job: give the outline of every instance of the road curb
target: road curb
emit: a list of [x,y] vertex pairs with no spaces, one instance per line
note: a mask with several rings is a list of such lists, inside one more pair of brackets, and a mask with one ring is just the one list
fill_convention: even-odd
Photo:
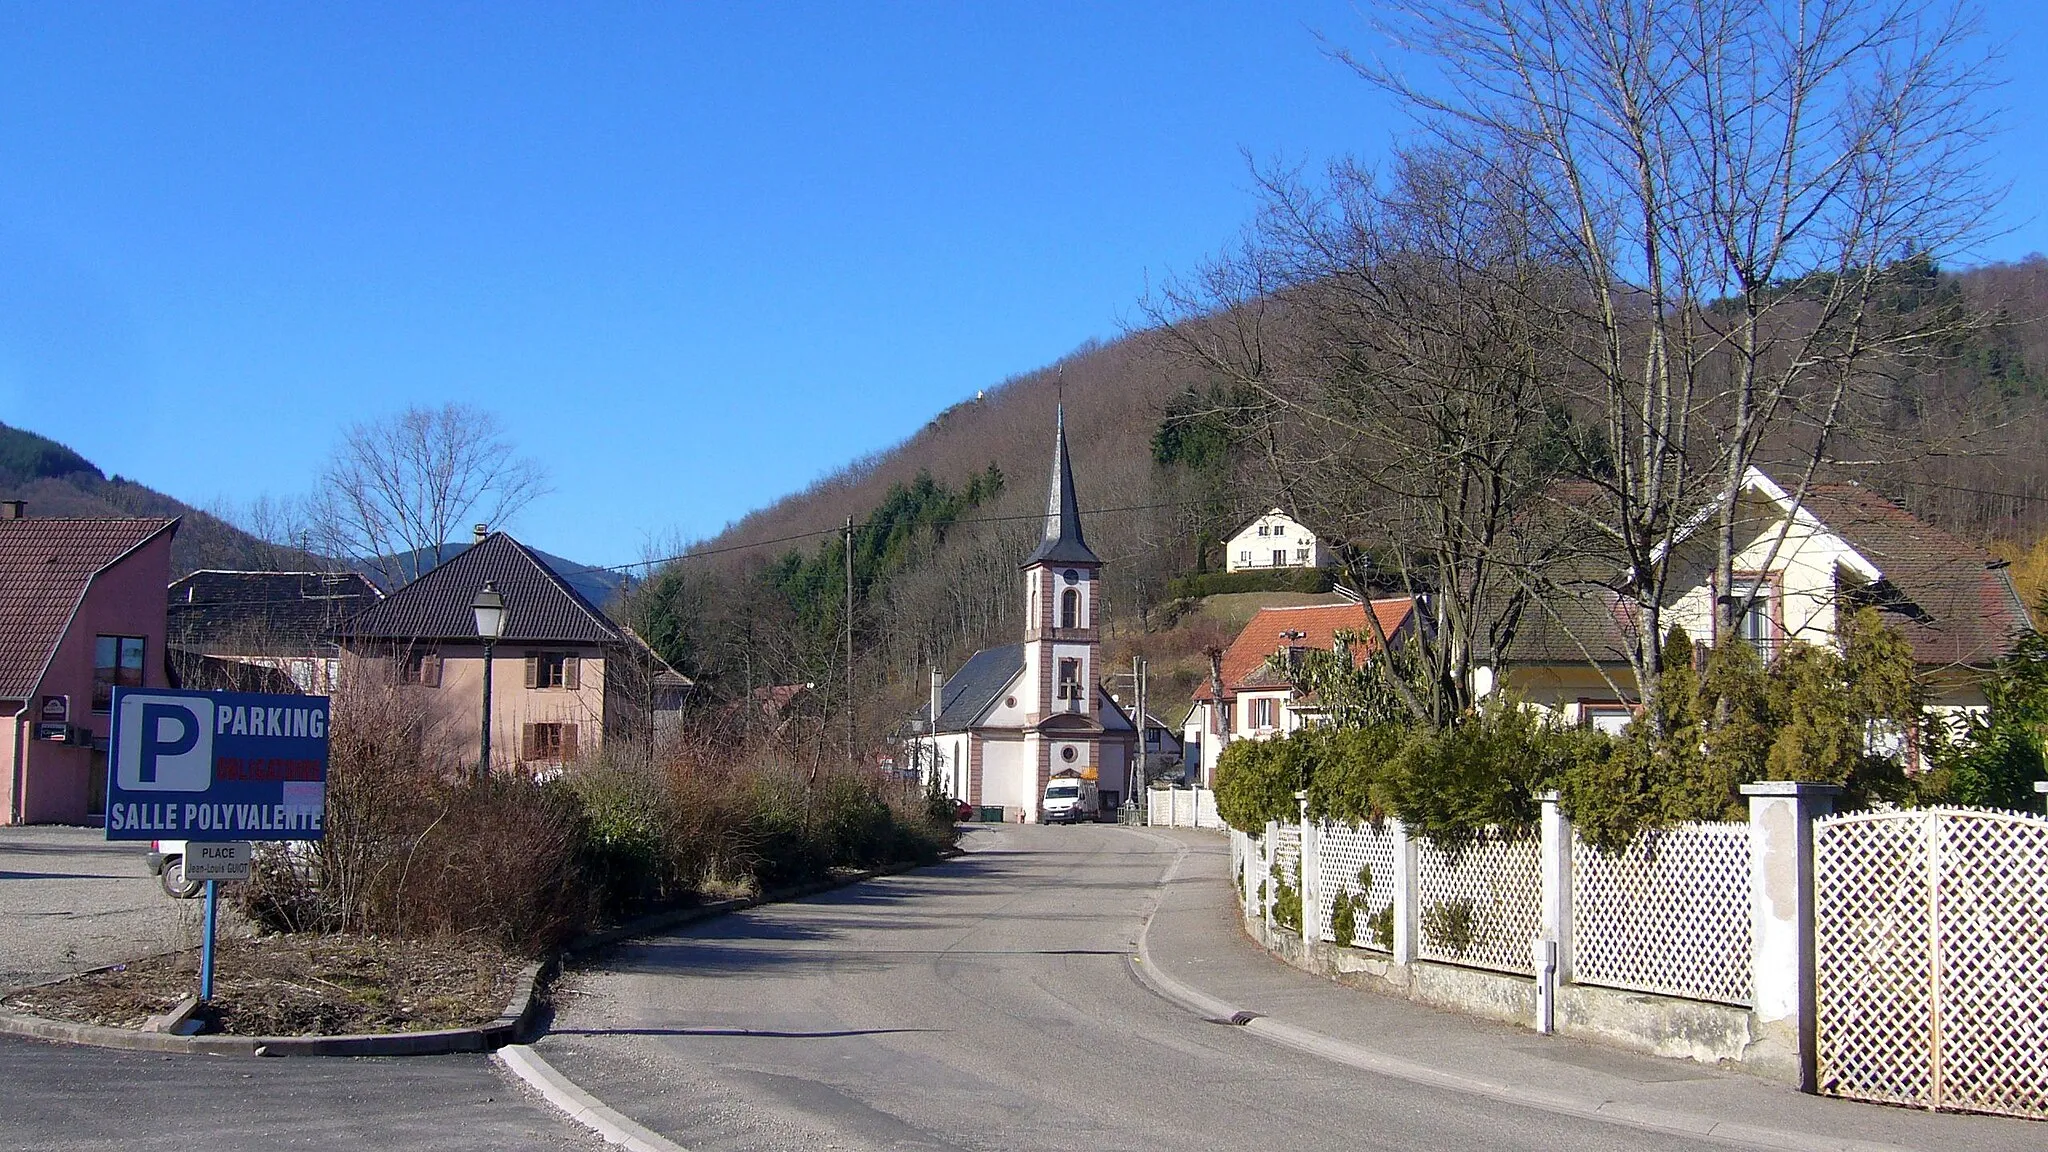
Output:
[[[549,984],[566,958],[582,956],[636,938],[761,905],[799,899],[926,865],[906,862],[748,897],[656,913],[577,938],[544,959],[527,964],[514,979],[513,991],[504,1010],[488,1024],[465,1028],[413,1032],[310,1036],[178,1035],[64,1021],[0,1010],[0,1034],[53,1042],[123,1050],[195,1055],[389,1057],[488,1052],[516,1043],[530,1034]],[[7,990],[7,995],[86,974],[78,973]],[[959,855],[958,847],[941,854],[942,859]]]
[[[1572,1093],[1547,1091],[1444,1070],[1330,1036],[1228,1003],[1166,974],[1154,962],[1149,945],[1150,929],[1159,909],[1155,906],[1141,927],[1133,970],[1139,980],[1168,1002],[1212,1022],[1238,1025],[1266,1042],[1374,1074],[1433,1088],[1480,1096],[1510,1104],[1647,1131],[1792,1152],[1913,1152],[1905,1146],[1833,1137],[1809,1132],[1771,1129],[1680,1111]],[[1165,837],[1140,832],[1149,839],[1174,845],[1178,853],[1162,879],[1162,886],[1173,879],[1188,855],[1188,847]]]
[[554,1068],[529,1045],[512,1043],[493,1052],[493,1058],[528,1085],[571,1120],[590,1129],[608,1143],[622,1146],[632,1152],[689,1152],[686,1148],[638,1124],[599,1101]]

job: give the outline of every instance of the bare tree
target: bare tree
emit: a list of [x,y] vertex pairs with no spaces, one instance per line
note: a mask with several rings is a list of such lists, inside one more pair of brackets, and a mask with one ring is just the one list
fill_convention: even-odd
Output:
[[1419,0],[1379,25],[1398,46],[1436,58],[1448,75],[1416,84],[1384,64],[1344,54],[1360,73],[1402,97],[1444,145],[1493,166],[1543,208],[1556,249],[1569,255],[1578,290],[1553,325],[1590,407],[1604,416],[1611,469],[1581,469],[1603,495],[1582,517],[1616,552],[1618,588],[1640,618],[1630,659],[1646,697],[1655,684],[1672,546],[1699,525],[1695,510],[1712,506],[1724,627],[1748,608],[1731,595],[1739,482],[1751,464],[1768,459],[1797,476],[1794,497],[1803,494],[1839,439],[1862,391],[1973,319],[1963,313],[1898,309],[1891,279],[1904,264],[1957,253],[1978,233],[1995,198],[1976,166],[1988,126],[1977,100],[1987,83],[1969,12],[1895,0]]
[[[1244,245],[1154,301],[1151,316],[1207,374],[1220,375],[1265,401],[1238,407],[1243,439],[1269,467],[1274,498],[1338,543],[1338,552],[1360,592],[1392,586],[1425,604],[1430,620],[1416,634],[1415,679],[1386,685],[1418,722],[1449,725],[1473,703],[1475,661],[1507,642],[1529,592],[1525,569],[1540,562],[1519,516],[1546,487],[1568,453],[1551,442],[1573,435],[1572,421],[1547,390],[1563,360],[1548,338],[1548,318],[1566,287],[1554,255],[1540,250],[1521,186],[1456,152],[1404,153],[1385,179],[1342,163],[1314,186],[1286,174],[1265,177],[1265,208]],[[1390,639],[1376,614],[1367,613],[1372,640],[1383,648]]]
[[545,470],[537,460],[516,454],[495,415],[470,406],[450,403],[437,408],[411,407],[393,416],[350,426],[331,458],[314,501],[313,521],[326,552],[356,560],[391,586],[406,583],[445,560],[449,543],[475,522],[497,527],[549,490]]

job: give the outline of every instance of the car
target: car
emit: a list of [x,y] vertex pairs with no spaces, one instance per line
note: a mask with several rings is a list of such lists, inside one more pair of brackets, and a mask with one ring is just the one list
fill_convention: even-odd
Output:
[[147,864],[152,874],[157,876],[166,894],[176,899],[192,899],[204,890],[203,882],[190,880],[185,877],[184,860],[187,842],[183,840],[152,840],[147,855]]
[[955,801],[954,820],[959,823],[972,822],[977,814],[975,807],[964,800]]

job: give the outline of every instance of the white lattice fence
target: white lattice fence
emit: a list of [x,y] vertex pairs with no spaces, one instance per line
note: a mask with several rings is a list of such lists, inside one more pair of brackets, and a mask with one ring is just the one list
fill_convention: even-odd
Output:
[[[1317,893],[1320,910],[1316,923],[1322,926],[1323,939],[1335,941],[1329,929],[1338,899],[1364,894],[1366,908],[1359,913],[1354,943],[1362,947],[1378,947],[1365,928],[1366,918],[1393,904],[1394,839],[1390,831],[1366,825],[1325,823],[1318,831]],[[1369,873],[1370,886],[1361,890],[1360,871]]]
[[1273,861],[1287,881],[1298,886],[1301,855],[1301,841],[1299,826],[1282,824],[1273,833]]
[[1540,844],[1532,837],[1511,840],[1487,838],[1451,854],[1425,841],[1419,848],[1417,881],[1421,930],[1416,947],[1423,958],[1525,974],[1533,973],[1530,941],[1540,934],[1541,906]]
[[1822,820],[1815,832],[1817,1044],[1819,1087],[1827,1093],[1902,1104],[2048,1118],[2048,820],[2012,813],[1957,808],[1894,813],[1859,813]]
[[1171,802],[1171,822],[1174,827],[1193,827],[1196,808],[1194,792],[1176,788],[1170,790]]
[[1146,799],[1147,805],[1146,819],[1149,826],[1172,826],[1172,797],[1170,789],[1158,788],[1147,789]]
[[1575,838],[1573,842],[1572,960],[1574,981],[1745,1006],[1751,1003],[1752,987],[1749,827],[1747,823],[1692,824],[1646,832],[1621,854],[1608,856]]
[[1196,798],[1195,815],[1195,826],[1203,828],[1222,828],[1223,824],[1217,812],[1214,790],[1206,788],[1194,789]]

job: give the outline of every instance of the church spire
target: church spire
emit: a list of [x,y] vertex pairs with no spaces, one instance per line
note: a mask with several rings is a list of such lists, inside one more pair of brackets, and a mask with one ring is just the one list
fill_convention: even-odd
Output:
[[1055,449],[1042,541],[1022,565],[1027,567],[1037,564],[1082,564],[1099,566],[1101,562],[1089,548],[1083,537],[1064,427],[1064,413],[1062,402],[1057,409]]

